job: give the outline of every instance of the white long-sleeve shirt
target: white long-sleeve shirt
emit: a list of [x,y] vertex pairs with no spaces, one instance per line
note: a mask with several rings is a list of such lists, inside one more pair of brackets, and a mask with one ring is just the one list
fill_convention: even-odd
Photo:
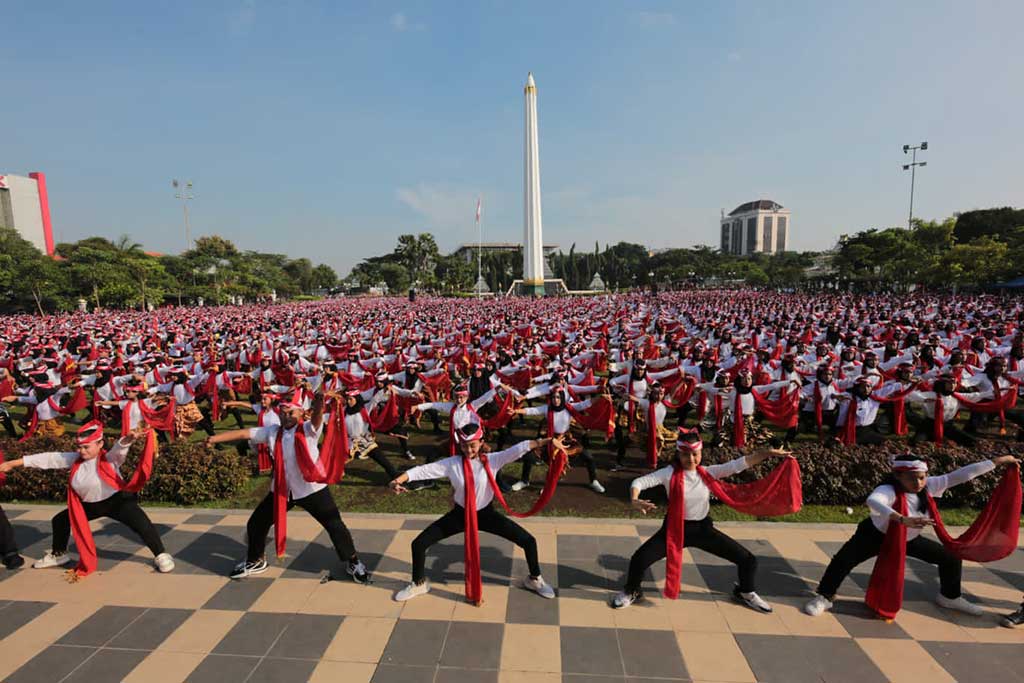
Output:
[[[82,461],[71,483],[73,489],[84,502],[93,503],[105,500],[117,493],[117,489],[113,488],[101,479],[97,472],[98,458]],[[23,457],[23,465],[28,468],[43,469],[70,469],[79,458],[78,452],[44,452]],[[120,438],[104,457],[119,473],[130,448],[130,443]]]
[[[268,445],[272,458],[275,450],[275,439],[281,438],[282,452],[286,477],[290,495],[293,500],[304,498],[326,487],[326,484],[306,481],[296,461],[295,444],[295,428],[285,430],[279,425],[251,428],[248,436],[251,443]],[[309,420],[302,424],[310,457],[314,463],[319,461],[319,452],[317,442],[323,428],[322,422],[319,429],[315,429]],[[273,479],[270,490],[274,490]]]
[[[697,471],[685,471],[684,476],[684,495],[685,521],[698,521],[704,519],[710,513],[710,491]],[[670,465],[633,480],[631,489],[641,491],[660,485],[664,487],[667,494],[671,495],[670,489],[673,467]],[[716,479],[721,479],[741,472],[748,468],[746,457],[742,456],[726,463],[705,467],[709,475]]]
[[[465,507],[465,483],[462,464],[463,456],[457,455],[412,468],[406,472],[409,482],[448,478],[453,488],[453,498],[456,504]],[[475,489],[476,510],[486,507],[493,500],[493,492],[483,466],[479,459],[472,459],[471,464]],[[487,455],[492,472],[496,476],[501,467],[522,457],[530,450],[529,441],[523,441],[505,450]]]
[[[560,435],[566,433],[570,429],[572,421],[572,414],[567,410],[561,410],[553,412],[552,425],[556,434]],[[523,408],[523,415],[530,416],[547,416],[549,409],[548,405]],[[575,411],[584,410],[592,405],[592,400],[577,402],[570,402],[569,404]]]
[[[944,475],[926,477],[926,488],[933,498],[940,498],[946,490],[954,486],[964,483],[993,470],[996,465],[990,460],[971,464]],[[876,488],[868,497],[866,501],[872,522],[877,529],[883,533],[887,531],[891,516],[896,512],[892,507],[896,500],[896,493],[893,485],[885,484]],[[930,518],[930,511],[919,509],[919,499],[917,495],[906,494],[907,516]],[[921,530],[907,527],[907,541],[911,540],[919,535]]]

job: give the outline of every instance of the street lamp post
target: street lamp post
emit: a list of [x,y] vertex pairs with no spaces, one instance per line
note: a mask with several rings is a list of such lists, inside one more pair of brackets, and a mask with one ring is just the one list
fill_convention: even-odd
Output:
[[918,150],[925,151],[929,148],[927,141],[923,141],[920,145],[904,145],[903,148],[904,155],[912,151],[912,162],[908,164],[904,164],[902,167],[904,171],[911,170],[912,178],[910,193],[910,204],[908,220],[908,230],[912,228],[913,208],[913,201],[916,171],[916,167],[920,166],[923,167],[927,165],[927,162],[916,162],[916,154]]
[[172,179],[172,186],[176,191],[175,197],[182,201],[184,221],[184,227],[186,251],[190,250],[192,245],[190,234],[190,229],[188,209],[188,201],[193,199],[192,190],[193,184],[191,181],[187,181],[183,184],[176,179]]

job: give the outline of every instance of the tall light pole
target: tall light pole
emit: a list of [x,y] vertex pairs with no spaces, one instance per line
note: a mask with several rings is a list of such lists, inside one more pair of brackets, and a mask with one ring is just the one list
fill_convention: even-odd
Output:
[[912,162],[908,164],[904,164],[902,167],[904,171],[911,170],[912,176],[910,195],[910,204],[908,220],[908,230],[912,228],[913,208],[913,201],[916,171],[916,167],[920,166],[923,167],[927,165],[927,162],[916,162],[916,154],[918,150],[925,151],[928,149],[928,143],[924,141],[919,145],[904,145],[903,148],[904,155],[912,151]]
[[193,199],[192,190],[193,184],[191,181],[187,181],[183,184],[176,179],[172,179],[172,186],[176,191],[175,197],[182,201],[184,221],[184,227],[186,251],[190,250],[192,246],[192,242],[190,236],[190,229],[188,209],[188,201]]

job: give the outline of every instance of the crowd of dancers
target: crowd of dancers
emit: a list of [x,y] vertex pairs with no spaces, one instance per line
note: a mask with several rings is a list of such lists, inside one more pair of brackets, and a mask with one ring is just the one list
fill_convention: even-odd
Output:
[[[52,548],[32,566],[42,568],[70,565],[69,540],[73,535],[79,559],[66,575],[75,581],[96,570],[97,556],[88,521],[105,516],[130,526],[152,552],[158,572],[174,571],[174,562],[137,499],[159,460],[160,445],[205,431],[207,444],[235,443],[271,481],[270,491],[247,521],[247,552],[230,575],[238,580],[267,571],[266,546],[271,527],[277,556],[286,552],[288,510],[298,505],[324,526],[346,572],[360,584],[371,580],[331,493],[350,458],[370,458],[387,473],[390,491],[401,495],[448,481],[454,506],[412,541],[412,582],[394,595],[401,602],[430,591],[425,559],[432,544],[456,534],[465,535],[466,599],[481,603],[479,530],[498,535],[523,548],[529,569],[522,586],[549,600],[557,595],[541,574],[536,540],[513,519],[533,515],[549,503],[569,462],[585,466],[592,495],[606,494],[599,472],[640,467],[644,473],[631,482],[629,504],[642,515],[656,510],[641,492],[661,486],[668,496],[663,525],[633,554],[622,590],[609,603],[620,610],[642,599],[643,574],[655,562],[666,559],[665,597],[677,597],[684,547],[696,547],[737,565],[734,599],[759,612],[772,609],[756,591],[757,557],[712,523],[710,498],[752,515],[771,516],[796,512],[803,502],[797,448],[801,440],[817,440],[831,448],[892,443],[891,471],[878,473],[879,485],[867,499],[869,514],[832,560],[804,611],[813,617],[829,609],[842,581],[858,563],[877,557],[865,602],[882,617],[893,619],[900,608],[906,554],[939,567],[939,606],[977,616],[983,611],[960,594],[961,561],[993,562],[1016,550],[1021,505],[1018,462],[1011,454],[935,475],[913,446],[927,441],[972,446],[980,437],[1024,441],[1024,416],[1016,405],[1024,375],[1024,306],[1020,300],[975,296],[827,296],[711,291],[671,294],[502,301],[350,299],[291,305],[6,317],[0,323],[0,421],[9,438],[26,441],[74,430],[75,451],[35,453],[0,463],[0,481],[15,468],[68,469],[68,506],[52,519]],[[994,494],[968,531],[955,539],[945,530],[935,501],[947,489],[1004,467]],[[510,509],[504,494],[527,488],[538,465],[547,469],[539,496],[525,513]],[[24,565],[11,526],[0,508],[0,555],[9,571]],[[744,484],[723,481],[770,458],[775,466],[761,478]],[[439,443],[420,465],[408,442],[415,431]],[[703,451],[725,446],[742,449],[738,458],[704,467]],[[536,419],[538,438],[513,443],[512,427]],[[136,441],[142,453],[134,473],[124,478],[126,455]],[[400,457],[394,462],[377,445],[393,439]],[[1003,618],[1008,627],[1024,622],[1022,610]],[[241,411],[255,412],[257,426],[247,429]],[[604,463],[594,444],[611,445]],[[104,430],[120,432],[108,449]],[[937,541],[920,534],[924,527],[934,528]],[[220,429],[229,417],[236,429]]]

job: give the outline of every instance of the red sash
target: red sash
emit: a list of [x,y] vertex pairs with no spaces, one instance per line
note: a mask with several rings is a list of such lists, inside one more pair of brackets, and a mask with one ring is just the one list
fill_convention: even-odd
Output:
[[[74,578],[82,578],[92,573],[97,568],[97,554],[94,540],[82,500],[71,484],[83,460],[79,459],[71,466],[67,488],[67,502],[72,532],[79,555],[79,562],[72,572]],[[151,476],[156,447],[156,432],[149,431],[143,453],[138,466],[131,479],[126,483],[113,465],[107,460],[105,451],[97,457],[97,473],[103,482],[116,490],[134,493],[140,491]]]
[[[961,536],[954,538],[946,530],[934,499],[925,489],[924,494],[935,529],[936,534],[946,550],[958,558],[978,562],[989,562],[1001,559],[1012,553],[1017,547],[1022,494],[1019,467],[1008,467],[986,506],[975,521]],[[886,619],[893,619],[901,608],[904,586],[907,526],[894,521],[890,521],[872,573],[865,601],[870,608]],[[897,489],[894,509],[901,515],[907,515],[906,493]]]
[[[698,467],[697,472],[713,496],[738,511],[757,516],[776,516],[797,512],[802,507],[802,490],[799,465],[794,457],[786,457],[766,478],[743,484],[730,484],[722,482],[709,475],[704,467]],[[684,470],[674,466],[670,487],[666,531],[666,576],[663,596],[672,599],[677,599],[681,580],[682,552],[685,545],[684,530],[685,521]]]

